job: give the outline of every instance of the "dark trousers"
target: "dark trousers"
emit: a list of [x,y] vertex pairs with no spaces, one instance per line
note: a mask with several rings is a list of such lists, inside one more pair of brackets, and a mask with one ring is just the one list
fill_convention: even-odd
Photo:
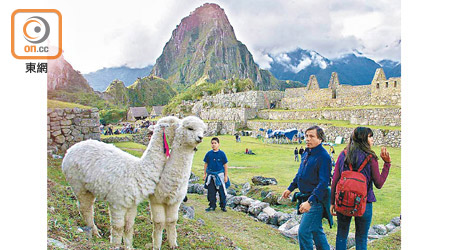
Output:
[[220,202],[220,207],[223,208],[225,207],[226,203],[226,198],[224,189],[222,184],[219,188],[219,190],[216,190],[216,188],[215,183],[213,178],[211,178],[211,180],[207,188],[208,191],[207,196],[209,203],[209,207],[215,208],[216,206],[216,200],[217,202],[216,195],[217,191],[219,192]]
[[[355,217],[355,234],[356,250],[367,250],[368,233],[370,226],[372,218],[372,203],[367,203],[365,212],[362,217]],[[337,220],[338,226],[336,240],[336,250],[343,250],[347,249],[347,240],[349,232],[351,222],[352,218],[341,214],[338,211],[337,216]]]

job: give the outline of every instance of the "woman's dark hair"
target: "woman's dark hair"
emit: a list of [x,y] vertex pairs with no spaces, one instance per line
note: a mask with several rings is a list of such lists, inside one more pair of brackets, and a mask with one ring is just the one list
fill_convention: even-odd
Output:
[[220,144],[219,139],[220,138],[214,137],[210,140],[212,141],[210,142],[215,141],[219,144]]
[[370,128],[364,127],[357,127],[353,132],[349,143],[346,148],[347,154],[345,158],[345,162],[348,166],[351,163],[355,171],[358,167],[358,158],[357,151],[362,151],[373,156],[374,159],[378,160],[376,153],[372,150],[368,142],[368,138],[373,136],[373,132]]

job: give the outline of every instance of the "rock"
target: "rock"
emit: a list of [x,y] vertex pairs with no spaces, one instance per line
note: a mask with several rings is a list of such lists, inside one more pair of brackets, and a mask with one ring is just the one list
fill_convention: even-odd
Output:
[[232,209],[239,212],[242,212],[247,213],[248,211],[248,206],[240,205],[238,205],[234,208]]
[[286,222],[290,219],[291,219],[291,215],[289,214],[280,212],[280,213],[277,220],[278,225],[280,226]]
[[376,231],[378,235],[385,235],[387,232],[386,226],[385,226],[381,224],[377,225],[373,226],[373,227],[375,231],[375,233]]
[[263,212],[261,212],[257,217],[258,220],[267,224],[269,221],[269,217],[270,219],[269,215]]
[[55,159],[61,159],[64,157],[59,155],[53,154],[52,154],[52,158]]
[[290,235],[296,236],[298,235],[299,225],[298,223],[297,225],[296,225],[287,231],[285,232]]
[[270,178],[259,176],[256,176],[252,177],[252,182],[256,185],[276,185],[278,184],[276,179],[274,178]]
[[244,184],[241,191],[242,194],[245,195],[248,193],[251,188],[250,182],[249,184],[248,182]]
[[396,228],[396,226],[391,222],[385,226],[387,230],[387,232],[391,232],[392,230]]
[[396,217],[391,220],[391,221],[394,225],[398,227],[399,225],[400,227],[401,222],[401,218],[400,217]]
[[371,235],[373,237],[380,236],[378,234],[373,227],[370,227],[369,230],[368,235],[370,239]]
[[349,233],[347,240],[347,249],[348,249],[356,245],[355,234],[356,233]]
[[193,173],[191,172],[190,178],[189,179],[189,183],[195,182],[201,179]]
[[246,206],[250,206],[251,203],[255,201],[254,200],[245,196],[243,196],[241,202],[240,200],[240,204]]
[[235,196],[234,199],[234,203],[235,205],[239,205],[241,201],[243,198],[243,196]]
[[277,210],[275,210],[269,206],[268,206],[261,211],[265,213],[270,217],[271,217],[275,215],[276,211]]
[[262,190],[261,193],[261,197],[264,198],[266,197],[269,192],[265,190]]
[[201,219],[198,219],[197,222],[201,225],[199,226],[204,226],[205,225],[205,221]]
[[250,215],[251,214],[257,216],[261,213],[263,209],[269,206],[269,204],[264,202],[262,202],[258,200],[255,201],[250,204],[248,211]]
[[204,194],[205,192],[204,185],[196,183],[192,184],[188,184],[188,193]]
[[226,206],[228,206],[232,208],[236,207],[237,205],[235,202],[237,196],[232,196],[232,197],[228,199],[227,197],[227,202]]
[[61,242],[57,240],[51,238],[47,238],[47,245],[50,246],[55,247],[61,249],[66,249],[66,246]]
[[53,132],[50,134],[54,137],[56,137],[62,134],[60,130],[57,130]]
[[234,196],[238,195],[237,194],[236,190],[230,187],[227,189],[227,193],[232,195]]
[[195,213],[194,207],[192,206],[187,206],[183,204],[182,204],[180,208],[180,209],[183,213],[184,214],[183,217],[189,219],[194,219]]
[[270,192],[264,197],[263,201],[269,203],[271,205],[276,205],[278,204],[277,200],[278,202],[278,197],[274,192]]
[[277,199],[277,203],[283,205],[287,205],[291,206],[295,204],[296,203],[292,202],[290,198],[282,198],[282,196],[281,196]]
[[292,218],[290,219],[281,225],[279,228],[280,231],[286,231],[286,232],[292,228],[293,227],[299,224],[298,221]]

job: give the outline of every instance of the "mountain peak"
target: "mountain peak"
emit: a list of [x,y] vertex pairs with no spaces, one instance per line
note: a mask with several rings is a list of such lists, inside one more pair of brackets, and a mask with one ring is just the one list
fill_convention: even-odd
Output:
[[276,88],[278,83],[269,72],[260,70],[246,46],[237,40],[233,29],[224,11],[219,5],[207,3],[197,8],[186,17],[182,19],[180,23],[172,33],[172,36],[165,46],[161,55],[157,60],[152,72],[153,75],[166,79],[173,84],[176,89],[181,90],[189,86],[194,84],[198,85],[204,82],[214,82],[221,80],[234,78],[245,79],[250,79],[254,82],[257,89],[271,89]]

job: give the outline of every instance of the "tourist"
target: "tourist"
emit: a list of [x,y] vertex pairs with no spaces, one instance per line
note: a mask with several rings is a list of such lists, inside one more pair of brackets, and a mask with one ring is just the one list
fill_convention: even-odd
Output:
[[304,149],[302,145],[299,151],[299,155],[300,153],[301,158],[303,158],[303,154],[305,150]]
[[294,160],[298,162],[299,160],[298,155],[299,151],[298,153],[298,148],[296,147],[294,151]]
[[213,137],[211,140],[211,146],[212,150],[208,151],[205,156],[203,161],[205,162],[204,169],[204,174],[203,179],[205,182],[205,187],[207,190],[207,197],[209,202],[209,206],[206,210],[207,212],[215,210],[216,206],[216,195],[218,191],[219,193],[221,210],[226,213],[226,197],[227,193],[226,190],[229,186],[230,182],[228,178],[228,167],[227,163],[228,161],[225,153],[220,149],[219,138]]
[[304,154],[306,158],[301,163],[298,172],[292,182],[282,195],[283,198],[288,198],[291,193],[294,189],[298,188],[303,195],[304,200],[299,207],[299,212],[303,213],[298,230],[298,234],[299,246],[301,250],[313,250],[313,240],[317,249],[322,249],[329,250],[330,248],[322,226],[322,220],[324,213],[332,226],[332,219],[328,209],[330,200],[328,187],[330,178],[331,169],[331,160],[329,154],[321,144],[325,139],[324,130],[317,126],[313,126],[306,130],[306,144],[307,148]]
[[373,183],[379,189],[383,186],[389,173],[391,160],[388,152],[386,148],[382,146],[380,155],[384,163],[382,173],[379,172],[378,158],[376,154],[371,148],[373,144],[373,133],[370,128],[362,127],[357,127],[353,132],[350,142],[344,150],[347,152],[347,156],[343,150],[338,157],[334,171],[331,189],[332,193],[330,211],[332,215],[337,215],[338,226],[336,240],[336,250],[347,249],[347,238],[349,233],[349,229],[352,217],[347,216],[335,211],[335,198],[334,194],[336,190],[336,185],[340,178],[342,172],[349,170],[350,163],[355,170],[359,168],[368,155],[372,155],[372,157],[367,165],[361,171],[367,181],[367,202],[364,214],[360,217],[355,217],[355,231],[356,250],[360,250],[367,249],[368,232],[370,227],[372,216],[372,203],[376,201],[373,189]]

